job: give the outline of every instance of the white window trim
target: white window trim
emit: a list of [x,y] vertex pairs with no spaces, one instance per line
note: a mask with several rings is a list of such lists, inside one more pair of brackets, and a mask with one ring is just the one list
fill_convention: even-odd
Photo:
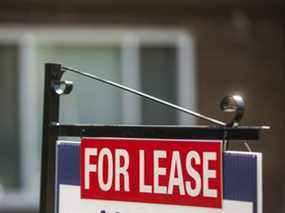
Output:
[[[38,78],[35,74],[36,65],[35,60],[35,52],[34,47],[37,42],[52,43],[80,43],[80,45],[98,44],[99,45],[120,45],[122,48],[122,80],[124,84],[133,88],[140,90],[139,67],[139,45],[145,43],[153,45],[171,44],[176,46],[178,51],[178,76],[177,80],[178,104],[184,107],[194,110],[196,109],[195,62],[194,50],[195,50],[193,38],[189,32],[178,29],[144,29],[140,30],[126,29],[104,29],[80,28],[38,27],[0,26],[0,42],[13,43],[19,44],[20,50],[20,83],[20,136],[21,158],[21,182],[23,186],[19,191],[8,191],[0,200],[0,209],[27,209],[36,208],[39,203],[39,187],[34,185],[34,180],[39,177],[36,170],[40,166],[38,156],[29,154],[38,152],[36,144],[41,142],[37,141],[37,132],[41,129],[36,122],[39,119],[35,113],[38,101],[37,93],[31,85]],[[131,95],[123,93],[123,121],[133,124],[141,124],[141,118],[140,99]],[[179,124],[194,124],[195,118],[179,112]]]

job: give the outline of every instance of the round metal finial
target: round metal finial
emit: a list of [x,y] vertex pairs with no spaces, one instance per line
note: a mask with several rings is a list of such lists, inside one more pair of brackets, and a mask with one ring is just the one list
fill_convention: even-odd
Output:
[[243,98],[239,95],[234,95],[230,96],[227,96],[223,98],[220,104],[221,110],[225,112],[235,112],[235,114],[231,122],[227,123],[226,126],[228,126],[235,127],[239,125],[239,123],[243,116],[245,109],[245,103]]
[[71,92],[73,88],[73,82],[69,81],[59,81],[61,82],[54,83],[52,86],[53,89],[56,94],[60,95],[72,93]]

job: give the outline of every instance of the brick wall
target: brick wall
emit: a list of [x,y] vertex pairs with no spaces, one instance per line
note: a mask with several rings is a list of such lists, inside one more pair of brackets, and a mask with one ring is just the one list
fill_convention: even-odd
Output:
[[[262,20],[254,20],[249,24],[251,25],[249,31],[241,33],[230,21],[222,20],[212,20],[205,24],[201,24],[198,34],[199,86],[199,109],[210,114],[225,120],[230,119],[223,113],[218,111],[218,101],[225,95],[237,92],[243,95],[246,100],[246,112],[243,121],[244,124],[260,125],[265,124],[270,125],[273,129],[265,133],[257,144],[251,144],[254,151],[262,152],[264,159],[263,163],[264,175],[264,213],[272,213],[285,212],[284,205],[285,190],[284,192],[285,167],[284,146],[283,134],[285,130],[285,87],[284,52],[284,28],[282,23],[278,21]],[[233,142],[230,148],[234,149],[245,150],[242,142],[237,143]]]

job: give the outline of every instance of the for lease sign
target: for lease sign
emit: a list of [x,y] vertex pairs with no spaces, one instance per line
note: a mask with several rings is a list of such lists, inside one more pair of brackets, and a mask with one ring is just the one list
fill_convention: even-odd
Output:
[[80,147],[81,169],[80,189],[81,199],[86,200],[106,200],[128,202],[153,203],[165,205],[194,206],[216,208],[222,208],[222,166],[221,141],[215,141],[172,140],[164,139],[126,139],[104,138],[82,138]]

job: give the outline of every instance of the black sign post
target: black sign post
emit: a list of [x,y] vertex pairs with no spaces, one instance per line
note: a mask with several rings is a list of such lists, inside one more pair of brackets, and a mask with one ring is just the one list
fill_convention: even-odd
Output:
[[[270,127],[264,126],[239,126],[238,122],[241,118],[243,112],[244,104],[241,100],[234,97],[228,97],[222,101],[221,107],[226,111],[236,111],[234,120],[228,124],[184,108],[149,95],[99,77],[57,64],[50,63],[45,65],[44,105],[43,130],[41,181],[40,206],[40,213],[55,213],[55,174],[56,152],[56,143],[59,137],[63,136],[74,137],[102,137],[145,138],[191,139],[211,139],[227,141],[230,140],[258,140],[261,131]],[[127,91],[151,100],[168,106],[175,109],[208,121],[214,124],[210,126],[176,126],[162,125],[164,126],[138,125],[131,126],[123,125],[93,125],[71,124],[62,124],[59,120],[59,111],[60,95],[65,94],[69,94],[72,90],[72,82],[60,80],[65,72],[72,72],[113,86]]]

